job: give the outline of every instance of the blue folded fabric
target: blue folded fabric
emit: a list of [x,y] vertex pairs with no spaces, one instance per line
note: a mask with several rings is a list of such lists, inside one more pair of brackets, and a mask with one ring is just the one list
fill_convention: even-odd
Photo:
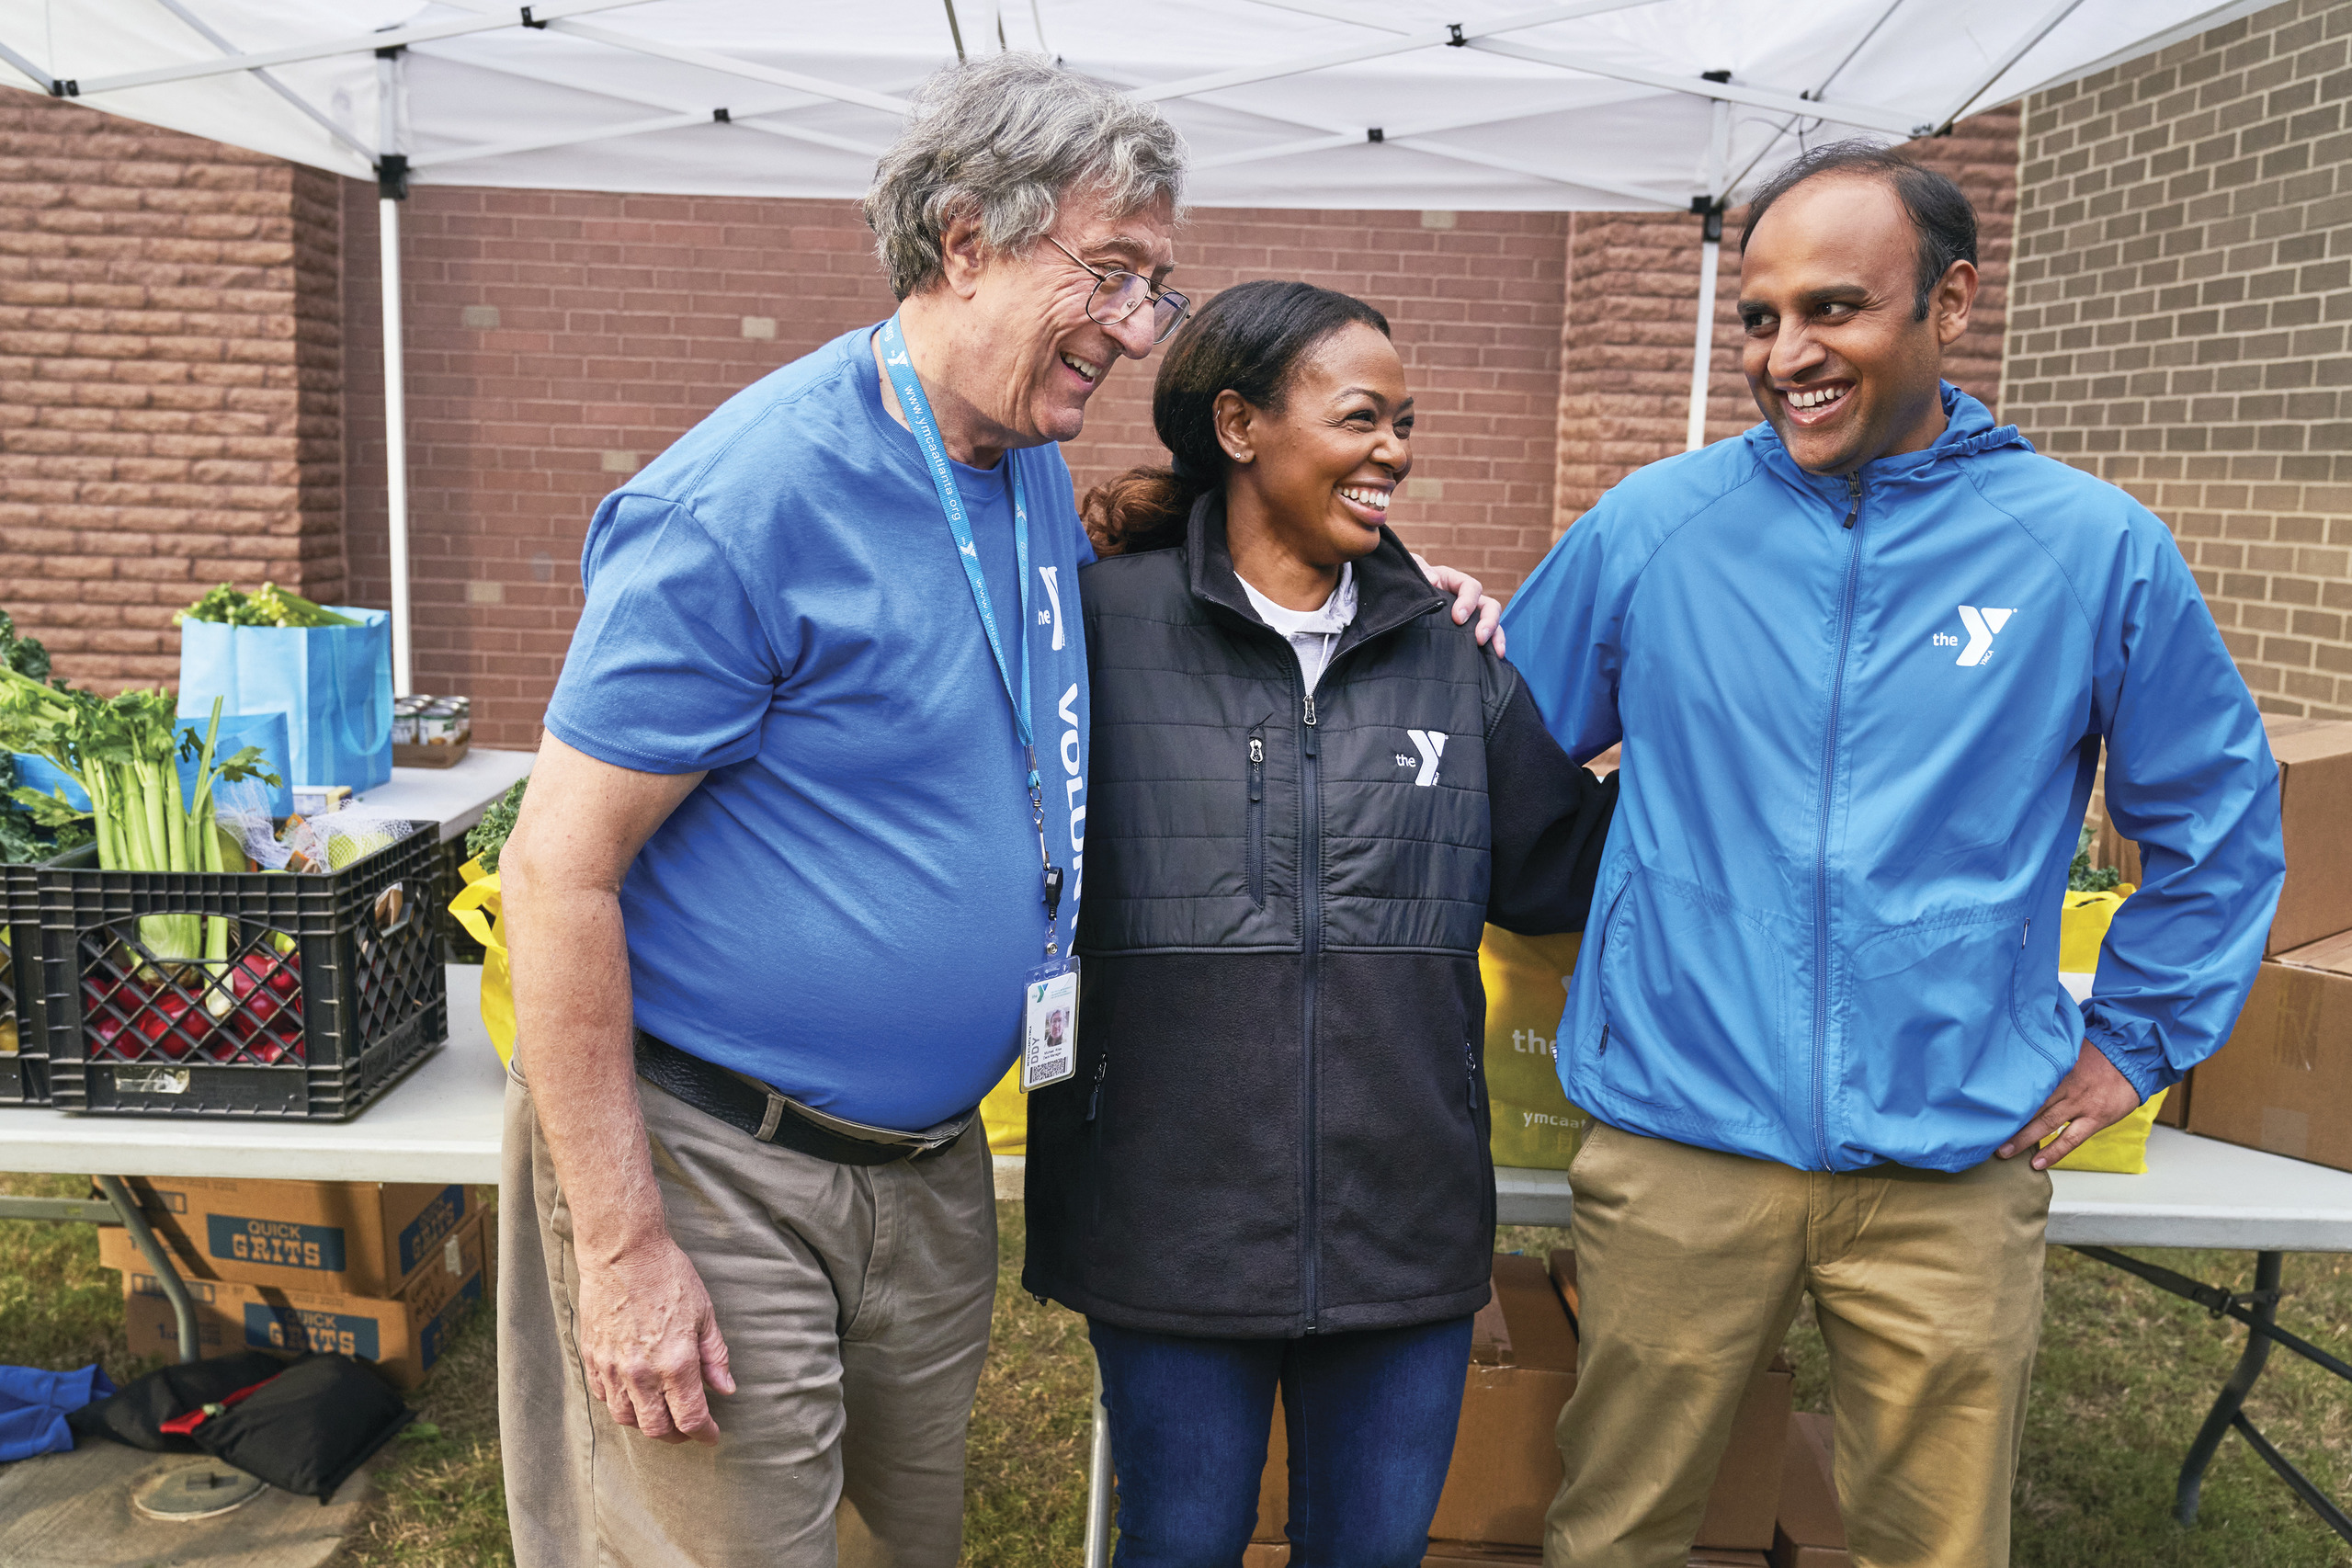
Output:
[[9,1462],[45,1453],[68,1451],[74,1444],[65,1418],[67,1414],[115,1392],[115,1386],[96,1364],[72,1372],[60,1372],[0,1365],[0,1462]]

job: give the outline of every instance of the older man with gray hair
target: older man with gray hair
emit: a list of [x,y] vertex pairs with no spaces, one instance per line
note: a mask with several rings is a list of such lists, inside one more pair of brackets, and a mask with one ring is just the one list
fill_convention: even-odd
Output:
[[960,1551],[966,1422],[986,1347],[996,1264],[991,1162],[972,1109],[1015,1055],[1028,975],[1067,952],[1082,868],[1087,695],[1074,574],[1091,558],[1060,451],[1114,363],[1147,355],[1185,310],[1165,289],[1185,164],[1181,139],[1156,111],[1036,59],[1008,55],[941,73],[880,168],[865,208],[900,309],[740,392],[600,506],[583,551],[587,600],[550,709],[532,789],[502,863],[519,1031],[502,1181],[501,1406],[510,1518],[521,1567],[834,1563],[836,1506],[849,1503],[887,1562],[949,1566]]

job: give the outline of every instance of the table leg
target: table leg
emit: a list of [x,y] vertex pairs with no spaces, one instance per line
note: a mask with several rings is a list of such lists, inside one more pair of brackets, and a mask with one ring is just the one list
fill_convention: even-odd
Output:
[[[2239,1361],[2215,1402],[2185,1460],[2176,1488],[2176,1517],[2184,1526],[2193,1524],[2198,1513],[2203,1479],[2223,1437],[2238,1423],[2244,1400],[2267,1363],[2271,1346],[2269,1336],[2258,1331],[2251,1334]],[[2255,1322],[2266,1327],[2276,1321],[2277,1292],[2283,1272],[2283,1254],[2273,1252],[2258,1253],[2255,1288],[2260,1298],[2253,1307]]]
[[1107,1410],[1103,1403],[1099,1363],[1095,1368],[1089,1485],[1085,1530],[1085,1568],[1109,1568],[1111,1551],[1111,1530],[1115,1477]]
[[135,1199],[119,1176],[98,1176],[94,1178],[112,1206],[140,1253],[155,1273],[157,1282],[174,1309],[180,1362],[188,1363],[199,1358],[198,1332],[191,1299],[167,1251],[156,1241]]

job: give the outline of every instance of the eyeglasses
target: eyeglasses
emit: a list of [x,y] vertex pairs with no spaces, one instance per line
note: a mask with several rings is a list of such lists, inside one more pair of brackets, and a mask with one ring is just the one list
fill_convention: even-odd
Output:
[[1122,324],[1148,301],[1153,309],[1153,345],[1165,342],[1188,312],[1190,302],[1186,295],[1173,290],[1153,289],[1146,278],[1125,269],[1102,270],[1089,265],[1048,234],[1046,239],[1073,262],[1098,280],[1086,303],[1089,319],[1107,327]]

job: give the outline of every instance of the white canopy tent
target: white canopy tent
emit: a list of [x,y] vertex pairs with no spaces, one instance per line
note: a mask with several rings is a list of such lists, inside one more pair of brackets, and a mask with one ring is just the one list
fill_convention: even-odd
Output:
[[2259,8],[2255,0],[1586,0],[1540,6],[1516,0],[869,0],[853,7],[772,0],[0,0],[0,82],[381,184],[396,682],[406,692],[410,668],[397,204],[411,184],[821,198],[860,196],[916,82],[960,51],[1036,50],[1163,106],[1190,141],[1197,205],[1340,209],[1689,210],[1706,222],[1688,438],[1700,441],[1721,210],[1752,179],[1811,141],[1860,134],[1892,142],[1939,132],[1966,113],[2094,72]]

